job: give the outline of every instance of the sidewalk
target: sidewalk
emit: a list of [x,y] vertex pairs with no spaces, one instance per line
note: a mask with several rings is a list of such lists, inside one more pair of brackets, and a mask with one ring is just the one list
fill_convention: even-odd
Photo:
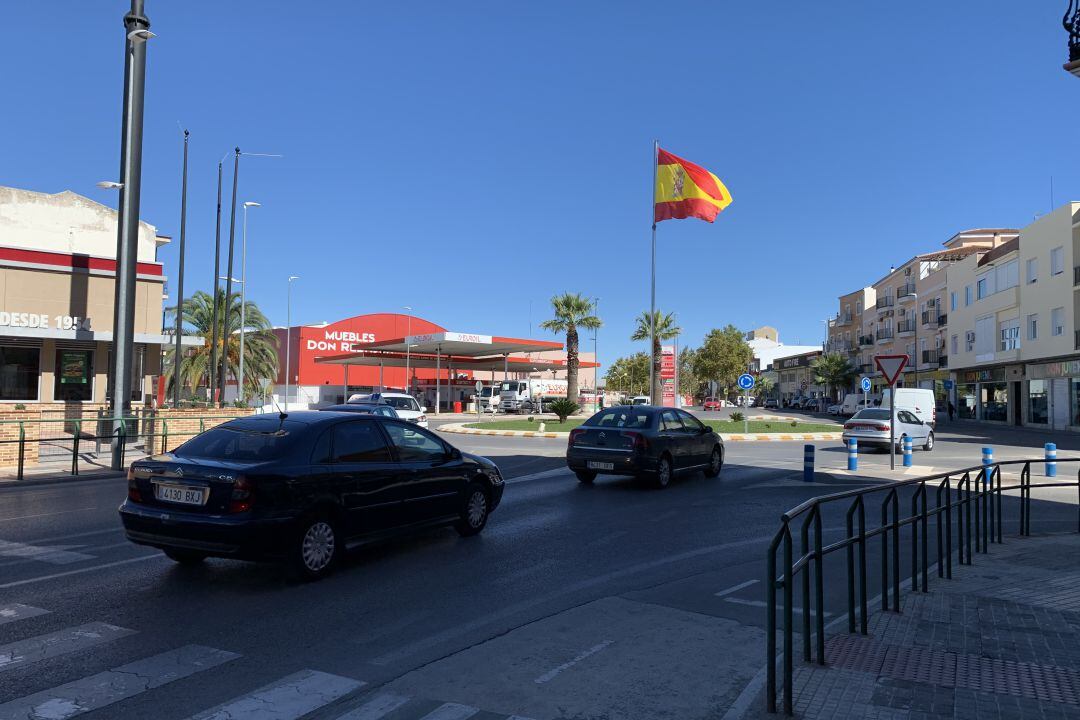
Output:
[[[1080,718],[1080,534],[1064,534],[1025,538],[1009,537],[1003,545],[992,545],[989,555],[976,555],[974,566],[953,565],[953,580],[931,578],[929,594],[904,592],[902,613],[872,613],[868,636],[846,634],[846,617],[834,626],[826,645],[826,667],[795,661],[794,688],[795,717],[810,718]],[[754,708],[744,717],[781,718],[764,712],[764,696],[760,694]]]

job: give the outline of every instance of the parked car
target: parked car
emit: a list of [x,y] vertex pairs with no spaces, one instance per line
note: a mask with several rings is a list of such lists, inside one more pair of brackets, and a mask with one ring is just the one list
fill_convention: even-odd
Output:
[[386,404],[394,408],[400,418],[424,428],[428,428],[427,410],[426,406],[421,406],[413,396],[403,393],[385,392],[366,395],[354,395],[349,398],[348,403],[357,402],[365,402]]
[[874,407],[873,400],[868,395],[864,401],[864,395],[860,393],[849,393],[845,395],[842,405],[842,414],[847,415],[853,415],[859,411],[868,407]]
[[303,412],[276,415],[266,414],[232,420],[199,434],[173,451],[133,462],[128,472],[128,496],[118,511],[127,536],[132,542],[162,549],[168,557],[181,564],[195,564],[210,556],[241,559],[282,559],[301,577],[315,579],[328,574],[347,547],[423,528],[452,524],[463,537],[480,533],[503,496],[504,482],[496,464],[489,459],[464,453],[430,432],[400,419],[346,412]]
[[[865,445],[888,448],[890,440],[890,410],[886,408],[868,408],[858,412],[844,424],[843,439],[846,444],[849,439],[856,439],[860,447]],[[934,446],[934,433],[930,423],[922,421],[908,410],[898,409],[896,415],[895,439],[898,451],[902,450],[904,436],[912,438],[913,445],[930,452]]]
[[704,399],[703,408],[704,411],[710,411],[719,410],[722,406],[722,401],[714,397],[708,397]]
[[400,417],[394,408],[386,404],[365,402],[355,402],[330,406],[323,408],[319,411],[348,412],[373,415],[396,418]]
[[651,401],[651,397],[642,395],[633,397],[630,404],[635,406],[640,405],[648,405]]
[[830,415],[838,416],[842,414],[844,407],[842,403],[832,403],[827,408],[827,413]]
[[680,409],[642,405],[610,407],[597,413],[570,432],[566,457],[568,466],[582,483],[592,484],[598,474],[637,476],[650,479],[660,488],[667,487],[676,474],[701,470],[710,478],[720,474],[724,458],[724,443],[720,436],[694,416]]
[[768,408],[779,409],[779,401],[775,398],[767,398],[764,402],[763,408]]

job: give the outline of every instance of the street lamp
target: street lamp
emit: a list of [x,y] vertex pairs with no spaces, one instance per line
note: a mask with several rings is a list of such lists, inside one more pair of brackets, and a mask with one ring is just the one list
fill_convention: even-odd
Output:
[[403,306],[403,309],[409,311],[407,323],[406,348],[407,352],[406,365],[406,384],[405,391],[408,395],[410,388],[410,382],[409,378],[410,370],[411,348],[410,338],[411,336],[411,320],[412,306]]
[[1076,0],[1069,0],[1068,7],[1062,20],[1063,25],[1069,36],[1068,44],[1069,48],[1069,62],[1062,67],[1073,76],[1080,78],[1080,3]]
[[285,374],[286,378],[285,399],[285,412],[288,412],[290,390],[291,378],[291,285],[293,281],[299,279],[299,276],[292,275],[288,277],[287,286],[287,330],[286,353],[286,365]]
[[[598,328],[595,328],[593,340],[594,342],[594,395],[596,399],[595,401],[599,407],[599,392],[598,379],[599,367],[597,347],[598,341]],[[598,297],[594,299],[593,306],[594,315],[598,315],[598,305],[600,298]]]
[[915,356],[913,365],[914,369],[914,384],[917,389],[919,386],[918,376],[919,356],[919,347],[918,328],[919,324],[918,311],[918,296],[916,292],[912,292],[898,297],[898,301],[902,301],[910,298],[913,302],[913,311],[915,316],[914,325]]
[[240,344],[238,383],[238,399],[243,400],[244,396],[244,362],[246,317],[246,246],[247,212],[250,207],[261,207],[260,203],[252,201],[247,201],[243,203],[244,212],[243,227],[241,270]]
[[123,188],[123,183],[112,181],[100,181],[96,183],[97,188],[108,190],[119,190]]

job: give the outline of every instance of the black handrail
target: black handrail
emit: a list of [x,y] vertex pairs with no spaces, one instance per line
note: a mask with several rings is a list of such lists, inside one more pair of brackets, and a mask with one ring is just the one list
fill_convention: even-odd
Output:
[[[911,526],[911,592],[929,591],[929,522],[932,517],[936,524],[937,577],[952,578],[953,520],[955,512],[957,561],[963,565],[973,563],[972,539],[975,553],[988,553],[990,543],[1003,543],[1002,492],[1019,490],[1019,535],[1028,536],[1031,531],[1031,464],[1047,462],[1044,458],[999,462],[875,486],[843,491],[807,500],[781,516],[781,526],[770,543],[766,559],[767,712],[777,711],[777,610],[783,610],[782,694],[784,714],[793,714],[793,593],[796,577],[801,572],[803,661],[825,665],[824,560],[829,553],[844,549],[847,557],[847,615],[848,633],[868,634],[867,567],[866,549],[868,540],[881,536],[881,611],[900,611],[900,528]],[[843,539],[827,545],[822,544],[822,505],[850,499]],[[872,493],[883,493],[880,527],[866,530],[865,498]],[[1078,491],[1077,532],[1080,532],[1080,467],[1075,480],[1039,483],[1038,488],[1076,487]],[[899,488],[913,487],[910,516],[900,516]],[[1020,466],[1019,484],[1002,486],[1002,467]],[[801,556],[793,557],[792,523],[801,517]],[[935,506],[930,508],[927,484],[936,483]],[[782,573],[777,573],[777,552],[783,545]],[[1080,462],[1080,458],[1056,459],[1058,466]],[[777,590],[783,590],[783,607],[777,608]]]

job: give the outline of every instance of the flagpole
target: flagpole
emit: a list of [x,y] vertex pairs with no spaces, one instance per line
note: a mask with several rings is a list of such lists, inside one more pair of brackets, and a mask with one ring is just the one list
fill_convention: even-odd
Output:
[[651,206],[653,215],[651,245],[651,290],[649,323],[650,321],[650,361],[649,365],[650,373],[649,392],[651,404],[657,404],[655,381],[656,343],[655,289],[656,271],[656,225],[655,214],[658,147],[658,140],[654,140],[652,155],[652,163],[653,167],[651,192],[652,196]]

